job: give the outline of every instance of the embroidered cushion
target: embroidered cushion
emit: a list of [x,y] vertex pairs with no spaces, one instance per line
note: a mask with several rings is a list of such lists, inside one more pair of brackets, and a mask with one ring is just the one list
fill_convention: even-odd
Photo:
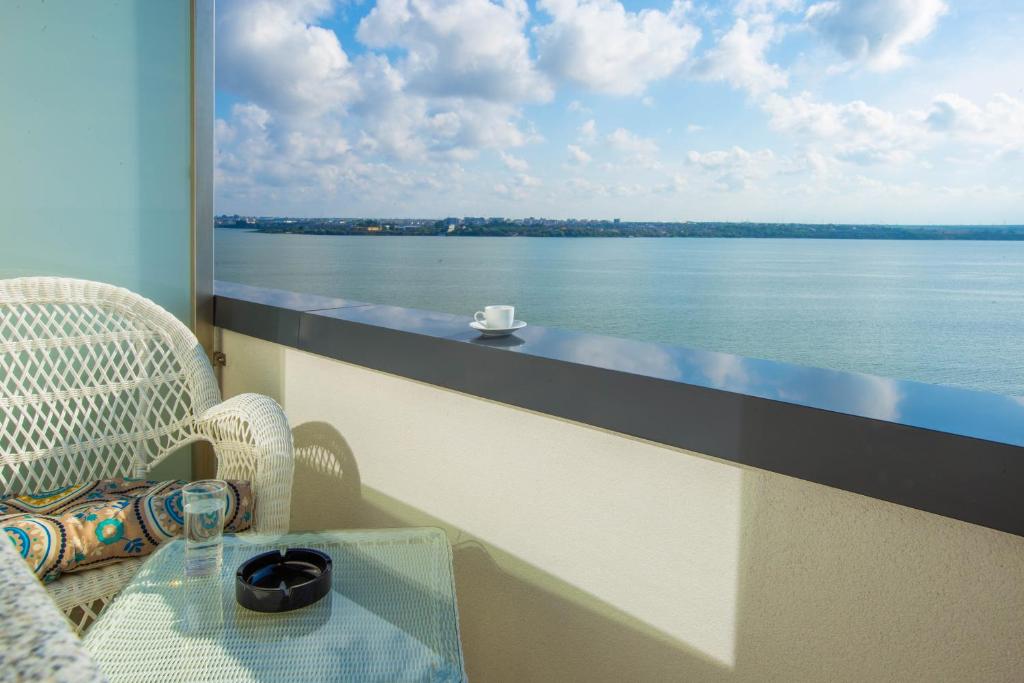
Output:
[[[186,481],[158,481],[125,478],[95,481],[32,495],[12,495],[0,497],[0,526],[38,577],[45,582],[51,582],[63,573],[93,568],[125,559],[149,554],[162,542],[181,534],[183,519],[181,488]],[[245,481],[228,481],[227,507],[225,515],[225,532],[243,531],[251,527],[253,504],[250,483]]]

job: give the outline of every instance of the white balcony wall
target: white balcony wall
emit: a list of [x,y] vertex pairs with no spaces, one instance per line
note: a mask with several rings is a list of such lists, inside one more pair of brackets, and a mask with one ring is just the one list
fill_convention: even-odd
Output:
[[1024,539],[833,489],[525,411],[223,331],[225,393],[257,391],[277,397],[293,422],[299,459],[292,522],[295,529],[437,524],[447,530],[453,543],[467,668],[472,681],[721,681],[726,682],[803,681],[1017,681],[1024,666]]
[[27,275],[57,275],[105,281],[132,289],[158,302],[187,323],[191,322],[191,111],[190,2],[78,0],[35,0],[20,2],[0,2],[0,244],[0,278]]

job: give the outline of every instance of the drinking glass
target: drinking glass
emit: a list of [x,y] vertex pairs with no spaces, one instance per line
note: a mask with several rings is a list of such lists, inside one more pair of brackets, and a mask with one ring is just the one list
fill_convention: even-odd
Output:
[[220,480],[204,480],[187,484],[182,490],[184,514],[185,556],[185,576],[192,577],[219,574],[222,554],[222,539],[227,499],[227,484]]

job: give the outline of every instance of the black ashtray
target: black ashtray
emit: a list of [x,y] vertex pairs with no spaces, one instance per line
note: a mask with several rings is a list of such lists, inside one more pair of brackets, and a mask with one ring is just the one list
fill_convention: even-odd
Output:
[[332,560],[328,555],[320,551],[307,548],[292,548],[282,551],[270,551],[251,558],[241,565],[236,573],[235,592],[237,602],[248,609],[260,612],[283,612],[297,609],[315,603],[331,591]]

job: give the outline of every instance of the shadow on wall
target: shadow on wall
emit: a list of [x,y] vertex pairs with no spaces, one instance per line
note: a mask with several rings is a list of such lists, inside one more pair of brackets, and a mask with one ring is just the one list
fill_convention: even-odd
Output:
[[447,523],[362,485],[355,457],[343,436],[330,423],[310,422],[294,428],[296,471],[291,522],[293,532],[337,528],[389,528],[411,526],[443,527],[452,541],[464,652],[469,680],[484,681],[676,681],[683,675],[694,681],[730,681],[729,669],[699,651],[662,634],[605,603]]
[[293,490],[298,501],[292,505],[290,527],[292,531],[306,531],[337,528],[359,528],[360,509],[362,503],[359,471],[352,451],[344,437],[330,424],[322,422],[308,422],[293,428],[295,463]]
[[[687,643],[500,549],[501,539],[482,539],[360,483],[356,460],[345,439],[329,423],[307,423],[295,429],[297,463],[293,529],[435,526],[445,529],[452,542],[467,674],[473,682],[584,681],[595,683],[637,681],[757,682],[766,681],[1017,681],[1024,622],[1024,539],[757,470],[743,470],[733,666],[728,666]],[[536,529],[534,533],[551,536],[551,546],[571,552],[559,539],[567,530]],[[670,606],[684,619],[701,618],[689,604]],[[707,586],[683,586],[684,594],[700,594]],[[636,585],[636,591],[659,591],[659,586]],[[700,562],[702,547],[693,547],[693,558]],[[612,537],[607,552],[618,552]]]

